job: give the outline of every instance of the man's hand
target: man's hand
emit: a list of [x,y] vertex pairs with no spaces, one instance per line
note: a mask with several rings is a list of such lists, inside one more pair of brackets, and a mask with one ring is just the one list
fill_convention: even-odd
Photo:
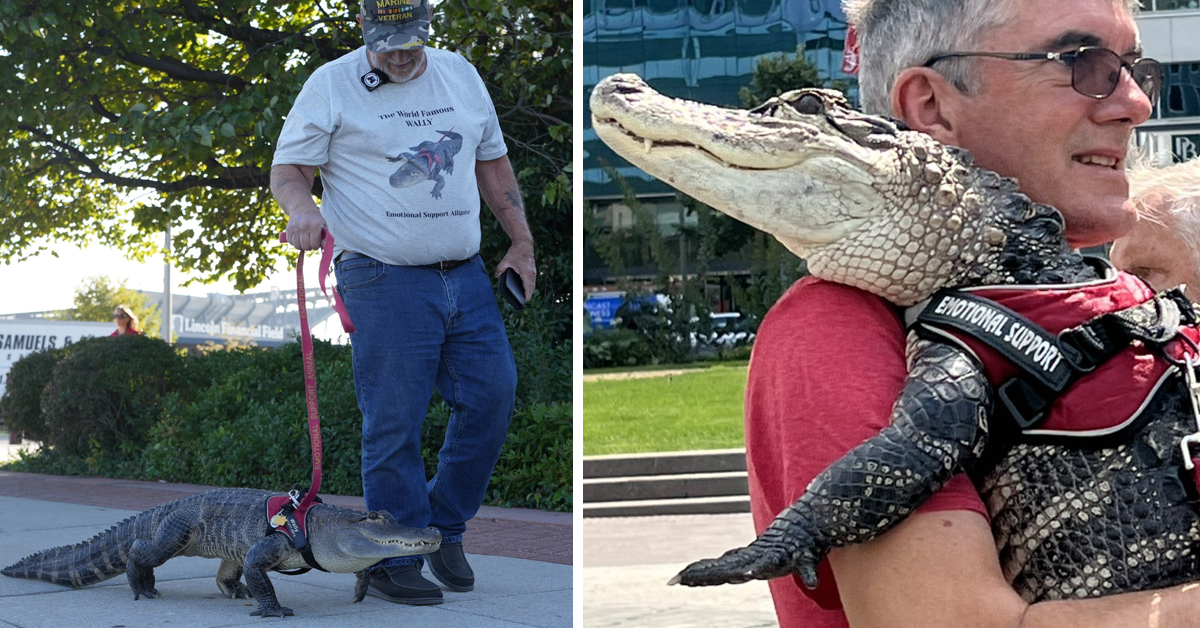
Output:
[[310,209],[303,209],[291,214],[286,228],[287,242],[300,250],[311,250],[323,248],[323,234],[326,224],[318,209],[314,208]]
[[524,289],[526,302],[531,299],[535,289],[536,271],[533,243],[528,241],[517,241],[512,244],[504,257],[497,266],[494,275],[497,279],[509,268],[513,268],[521,278]]
[[327,226],[313,199],[311,192],[316,171],[316,166],[305,166],[281,164],[273,166],[271,172],[271,190],[279,205],[290,218],[286,229],[287,243],[301,250],[312,250],[321,248],[323,244],[322,232]]

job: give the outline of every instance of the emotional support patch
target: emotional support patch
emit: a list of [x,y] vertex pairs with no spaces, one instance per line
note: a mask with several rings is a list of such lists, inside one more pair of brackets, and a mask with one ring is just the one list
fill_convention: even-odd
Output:
[[916,322],[940,328],[957,330],[992,347],[1048,388],[1060,393],[1065,388],[1072,373],[1071,364],[1064,358],[1063,350],[1056,337],[1014,311],[993,301],[960,291],[943,291],[935,295],[917,317]]

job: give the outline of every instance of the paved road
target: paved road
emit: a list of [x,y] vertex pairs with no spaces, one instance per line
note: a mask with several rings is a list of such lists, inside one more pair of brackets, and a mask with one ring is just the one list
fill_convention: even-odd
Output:
[[757,628],[777,625],[767,586],[763,581],[739,585],[691,589],[679,586],[666,587],[666,582],[686,564],[700,558],[714,557],[733,547],[747,544],[754,539],[751,517],[745,514],[610,518],[584,518],[582,524],[582,578],[575,584],[583,599],[583,627],[588,628],[607,628],[641,626],[670,628],[719,626],[723,628]]

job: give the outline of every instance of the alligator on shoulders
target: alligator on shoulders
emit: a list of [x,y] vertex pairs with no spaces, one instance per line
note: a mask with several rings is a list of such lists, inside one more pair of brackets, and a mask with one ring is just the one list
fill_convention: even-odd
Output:
[[425,181],[435,181],[431,194],[434,199],[439,199],[446,180],[440,175],[443,171],[448,175],[452,175],[454,164],[453,158],[461,149],[463,136],[452,131],[435,131],[442,136],[437,142],[423,141],[418,146],[408,147],[411,152],[403,152],[393,158],[389,157],[387,161],[400,164],[398,168],[389,178],[389,184],[396,188],[409,187]]
[[[259,605],[250,615],[282,617],[294,614],[292,609],[280,606],[267,572],[305,568],[308,564],[286,535],[271,531],[266,514],[266,501],[273,493],[264,490],[222,488],[168,502],[129,518],[84,542],[37,552],[0,571],[5,576],[41,580],[75,588],[94,584],[125,573],[137,599],[158,597],[153,570],[175,556],[196,556],[221,559],[215,583],[222,594],[233,599],[253,597]],[[386,511],[366,513],[318,502],[308,509],[306,531],[316,562],[328,572],[357,574],[354,602],[363,600],[369,583],[368,568],[386,558],[434,552],[440,547],[441,535],[434,527],[423,530],[402,526]]]
[[[1121,396],[1136,386],[1138,395],[1127,415],[1100,416],[1109,423],[1085,431],[1014,428],[999,419],[997,377],[974,343],[913,331],[908,342],[908,373],[888,427],[829,466],[751,545],[688,566],[672,581],[696,587],[798,574],[808,586],[816,586],[816,565],[833,548],[866,541],[894,527],[957,473],[965,472],[972,478],[989,512],[1003,573],[1026,602],[1158,588],[1200,579],[1200,498],[1190,472],[1185,471],[1181,440],[1197,429],[1183,367],[1137,341],[1074,383],[1050,408],[1049,417],[1067,426],[1080,417],[1065,401],[1094,390],[1102,375]],[[894,121],[853,111],[839,93],[816,89],[792,91],[751,110],[732,110],[664,97],[633,75],[616,75],[598,83],[591,96],[592,123],[599,137],[632,164],[720,211],[771,234],[803,259],[815,277],[858,287],[906,308],[952,289],[985,297],[1051,294],[1056,305],[1102,294],[1161,313],[1160,327],[1173,339],[1196,330],[1162,312],[1166,299],[1135,278],[1084,258],[1066,244],[1062,214],[1019,193],[1015,182],[975,166],[968,151],[941,144]]]

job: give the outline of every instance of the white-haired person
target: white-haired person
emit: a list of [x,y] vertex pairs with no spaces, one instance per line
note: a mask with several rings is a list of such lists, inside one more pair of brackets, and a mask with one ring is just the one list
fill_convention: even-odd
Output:
[[1128,234],[1114,242],[1111,254],[1112,262],[1120,268],[1140,277],[1157,290],[1169,289],[1184,283],[1190,300],[1200,302],[1200,158],[1164,167],[1155,167],[1147,163],[1136,163],[1129,172],[1131,201],[1139,220]]

